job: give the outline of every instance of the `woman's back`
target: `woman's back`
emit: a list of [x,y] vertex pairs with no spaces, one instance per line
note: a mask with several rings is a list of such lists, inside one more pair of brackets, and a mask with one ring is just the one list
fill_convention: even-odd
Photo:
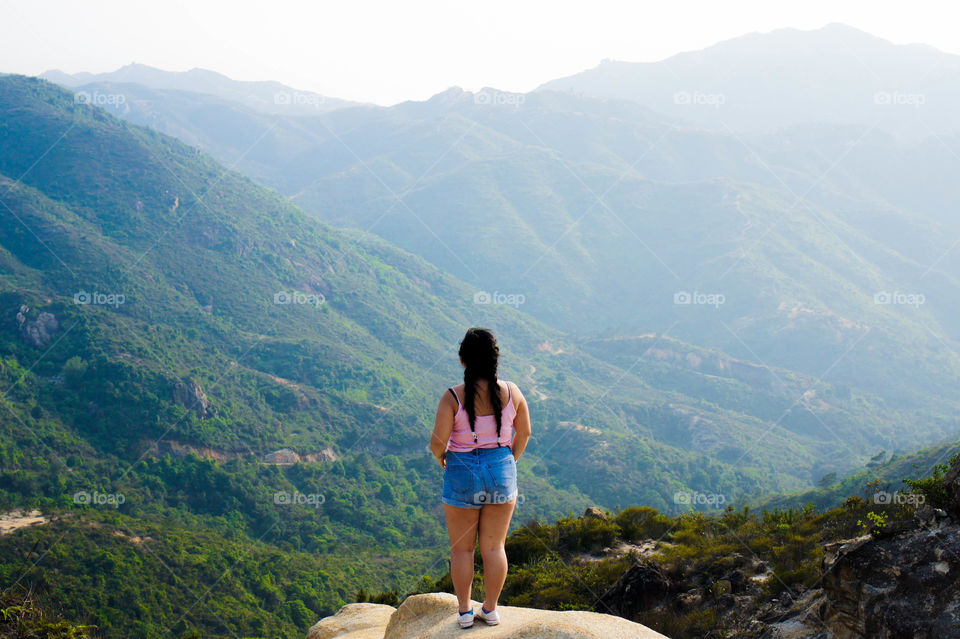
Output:
[[474,408],[475,418],[474,427],[471,431],[468,414],[464,402],[464,383],[448,389],[457,398],[458,408],[454,417],[454,425],[448,445],[448,450],[456,452],[464,452],[479,448],[492,448],[511,445],[514,431],[513,424],[517,414],[511,382],[499,381],[498,386],[502,406],[500,434],[498,438],[496,419],[486,383],[481,384],[474,396]]

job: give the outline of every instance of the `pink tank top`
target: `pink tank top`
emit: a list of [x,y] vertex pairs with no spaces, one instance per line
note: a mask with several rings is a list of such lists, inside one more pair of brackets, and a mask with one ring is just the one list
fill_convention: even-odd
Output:
[[[495,415],[476,415],[475,420],[474,431],[471,431],[468,414],[459,397],[451,386],[449,390],[457,397],[458,409],[454,417],[454,426],[446,449],[455,452],[467,452],[477,448],[497,448],[498,444]],[[514,431],[513,425],[517,412],[512,400],[512,391],[508,383],[508,398],[501,411],[501,428],[499,442],[499,446],[511,446]],[[475,442],[474,432],[477,437]]]

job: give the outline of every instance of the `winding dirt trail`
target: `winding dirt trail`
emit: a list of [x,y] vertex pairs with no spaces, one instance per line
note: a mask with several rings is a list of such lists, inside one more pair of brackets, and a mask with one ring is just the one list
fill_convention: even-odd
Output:
[[549,396],[540,390],[532,376],[536,373],[536,366],[530,364],[528,373],[521,378],[521,380],[527,388],[528,391],[536,395],[537,399],[541,401],[549,398]]

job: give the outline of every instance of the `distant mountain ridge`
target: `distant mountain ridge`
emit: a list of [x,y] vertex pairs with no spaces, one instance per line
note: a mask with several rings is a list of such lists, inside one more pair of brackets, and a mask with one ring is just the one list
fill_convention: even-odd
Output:
[[787,28],[736,37],[697,51],[679,53],[658,62],[605,61],[593,69],[543,83],[535,91],[565,91],[605,98],[628,99],[699,126],[721,131],[769,132],[784,127],[812,122],[877,126],[905,140],[914,140],[934,134],[951,134],[960,130],[960,57],[922,44],[899,45],[843,24],[834,23],[808,31]]
[[197,68],[182,72],[168,71],[142,64],[132,63],[112,72],[98,73],[83,72],[71,74],[58,70],[50,70],[39,75],[43,78],[61,85],[76,89],[90,83],[137,84],[151,89],[185,91],[218,97],[264,113],[312,115],[350,106],[358,106],[362,103],[322,95],[314,92],[299,90],[274,81],[237,81],[215,71]]

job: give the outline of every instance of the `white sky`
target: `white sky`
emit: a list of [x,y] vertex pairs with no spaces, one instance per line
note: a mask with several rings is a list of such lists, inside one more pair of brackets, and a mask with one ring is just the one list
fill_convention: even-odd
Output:
[[632,61],[652,61],[746,33],[788,27],[810,30],[831,22],[845,23],[896,43],[922,42],[952,53],[960,53],[955,21],[949,19],[953,3],[922,1],[767,0],[751,1],[634,1],[496,0],[472,1],[442,0],[245,1],[201,0],[0,0],[0,72],[36,74],[55,67],[68,72],[105,72],[134,61],[170,70],[208,68],[242,80],[274,79],[295,87],[343,98],[389,105],[407,99],[424,99],[455,84],[471,91],[487,86],[509,91],[530,91],[542,82],[593,67],[604,58]]

